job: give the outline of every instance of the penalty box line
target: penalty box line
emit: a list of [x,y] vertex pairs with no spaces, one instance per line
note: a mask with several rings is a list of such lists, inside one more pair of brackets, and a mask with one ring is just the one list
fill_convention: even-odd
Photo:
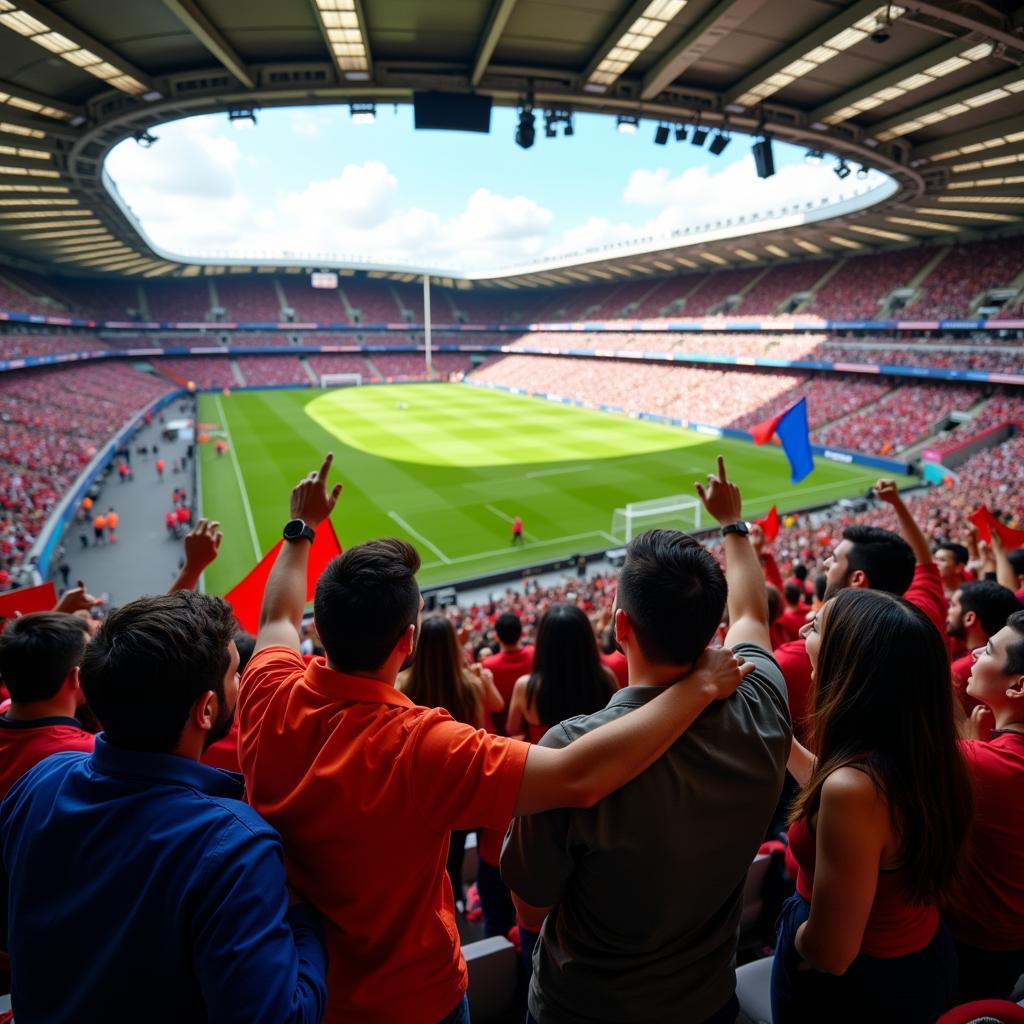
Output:
[[605,531],[591,531],[583,533],[563,536],[548,540],[528,542],[514,547],[510,546],[457,557],[447,558],[443,562],[433,562],[424,564],[421,568],[435,568],[442,564],[459,564],[539,548],[580,540],[591,537],[599,537],[609,542],[616,547],[622,547],[621,542]]

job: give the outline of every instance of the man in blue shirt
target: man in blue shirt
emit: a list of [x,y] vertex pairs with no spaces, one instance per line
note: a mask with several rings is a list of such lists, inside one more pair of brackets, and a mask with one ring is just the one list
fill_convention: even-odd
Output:
[[289,907],[280,836],[244,802],[242,776],[199,764],[204,748],[227,732],[233,718],[238,686],[234,617],[228,605],[218,598],[181,591],[163,596],[140,599],[111,614],[86,651],[79,676],[88,702],[105,727],[92,754],[60,753],[47,758],[21,778],[0,807],[0,936],[12,958],[12,1003],[19,1024],[85,1024],[143,1020],[150,1024],[317,1024],[326,1006],[325,955],[318,919],[304,903]]

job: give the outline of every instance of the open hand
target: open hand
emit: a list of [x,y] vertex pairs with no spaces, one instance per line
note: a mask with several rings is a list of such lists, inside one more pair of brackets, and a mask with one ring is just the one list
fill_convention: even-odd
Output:
[[972,739],[986,741],[990,740],[995,724],[994,714],[987,705],[978,705],[973,709],[967,722],[966,729],[967,738]]
[[291,518],[303,520],[306,524],[314,529],[331,515],[343,488],[341,483],[336,484],[329,493],[325,484],[333,459],[333,453],[329,452],[319,470],[312,472],[293,489],[291,496]]
[[726,699],[737,689],[743,680],[754,668],[753,663],[746,662],[727,648],[712,648],[708,647],[703,653],[696,663],[691,674],[698,679],[705,692],[714,700]]
[[897,505],[901,500],[897,483],[891,479],[880,479],[873,488],[875,496],[880,501],[890,505]]
[[87,610],[104,603],[102,598],[89,594],[83,581],[78,579],[76,587],[66,591],[55,606],[54,611],[72,614],[80,610]]
[[191,570],[201,572],[216,559],[223,536],[219,522],[215,521],[208,521],[203,517],[184,539],[184,548],[186,564]]
[[765,537],[763,528],[757,523],[752,523],[750,527],[750,531],[748,539],[756,554],[761,555],[765,545]]
[[718,475],[708,474],[706,490],[698,481],[695,485],[697,493],[710,515],[723,525],[734,522],[738,522],[741,518],[742,502],[739,488],[727,478],[724,457],[719,455],[717,459]]

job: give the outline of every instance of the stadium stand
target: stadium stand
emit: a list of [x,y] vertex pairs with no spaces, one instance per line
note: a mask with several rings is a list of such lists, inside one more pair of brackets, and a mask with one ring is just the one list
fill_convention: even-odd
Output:
[[339,287],[347,299],[347,303],[358,316],[358,323],[401,323],[405,319],[390,282],[371,278],[342,278]]
[[830,320],[880,319],[879,305],[895,288],[906,287],[936,253],[935,249],[923,247],[851,256],[845,259],[835,273],[814,296],[807,312]]
[[229,276],[216,279],[217,296],[221,307],[226,310],[224,319],[231,321],[260,322],[277,322],[282,319],[280,302],[274,286],[274,279],[269,275],[255,275],[253,276]]
[[368,381],[372,375],[370,368],[366,361],[362,356],[354,354],[312,354],[306,357],[307,362],[313,370],[317,378],[325,374],[346,373],[359,373]]
[[738,294],[764,272],[763,268],[743,268],[724,270],[706,274],[697,287],[686,296],[685,303],[681,313],[687,317],[703,316],[721,312],[723,303],[732,296]]
[[230,359],[223,357],[210,356],[186,358],[172,357],[159,358],[153,363],[158,372],[180,387],[188,387],[191,382],[197,388],[234,388],[240,386],[240,382],[233,372]]
[[352,320],[342,302],[338,289],[315,289],[311,287],[308,278],[295,276],[279,278],[279,283],[285,295],[287,307],[294,311],[294,320],[302,322],[346,323]]
[[1024,237],[1013,237],[1005,239],[976,242],[953,246],[925,281],[922,296],[908,305],[907,315],[913,317],[933,317],[948,319],[968,316],[988,288],[1008,288],[1024,271]]
[[307,385],[312,382],[298,357],[289,355],[267,356],[244,355],[236,357],[234,360],[247,386],[294,385]]
[[771,267],[744,296],[736,311],[742,315],[763,314],[768,315],[791,312],[792,308],[780,308],[784,302],[791,307],[802,305],[802,301],[789,303],[794,296],[810,291],[834,265],[830,260],[813,260]]
[[776,397],[767,405],[758,408],[729,424],[742,429],[747,429],[773,416],[780,410],[804,397],[807,399],[808,421],[812,430],[852,413],[879,400],[891,390],[892,384],[888,381],[859,379],[848,375],[814,376]]
[[208,280],[204,278],[191,278],[187,279],[146,281],[143,286],[151,320],[171,322],[180,321],[202,321],[211,319],[210,314],[212,306]]
[[119,321],[147,319],[142,303],[142,295],[136,282],[101,279],[84,280],[67,278],[59,280],[60,295],[67,300],[72,311],[88,314],[89,318]]
[[0,335],[0,359],[90,351],[101,351],[108,347],[104,341],[94,334],[69,335],[4,333]]

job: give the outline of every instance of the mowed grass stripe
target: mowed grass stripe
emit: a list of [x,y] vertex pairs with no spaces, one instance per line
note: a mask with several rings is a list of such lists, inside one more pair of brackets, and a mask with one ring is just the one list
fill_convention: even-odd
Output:
[[[336,472],[346,489],[333,521],[343,546],[390,534],[403,536],[420,549],[424,564],[420,582],[436,584],[607,546],[613,510],[630,502],[693,492],[693,483],[714,467],[715,456],[722,451],[745,496],[745,514],[754,517],[776,503],[781,511],[861,493],[877,473],[821,460],[804,486],[790,487],[788,463],[778,447],[762,448],[608,414],[459,385],[395,385],[320,391],[239,392],[220,398],[230,425],[261,548],[266,551],[275,543],[288,516],[289,490],[332,448]],[[217,458],[209,444],[202,451],[204,514],[222,520],[226,534],[220,557],[206,573],[207,588],[216,593],[231,588],[253,565],[252,548],[230,460]],[[529,543],[511,547],[511,524],[488,505],[509,516],[522,515]],[[201,396],[201,421],[218,421],[212,396]],[[418,538],[426,539],[450,561],[446,564]],[[314,402],[316,418],[307,413]]]

